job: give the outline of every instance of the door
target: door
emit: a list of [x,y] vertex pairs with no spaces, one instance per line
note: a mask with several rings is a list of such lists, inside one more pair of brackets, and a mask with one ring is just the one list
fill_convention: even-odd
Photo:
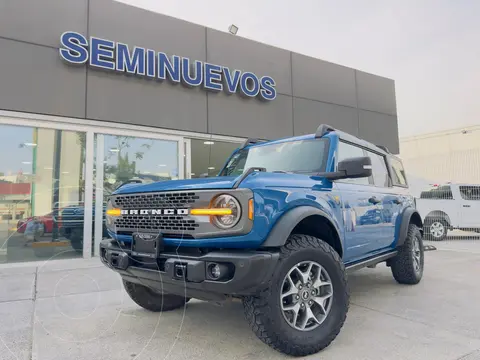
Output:
[[395,223],[402,206],[402,198],[398,189],[393,188],[391,179],[387,167],[386,159],[384,155],[370,151],[366,151],[367,155],[371,158],[372,164],[372,173],[373,183],[372,196],[382,200],[381,212],[381,220],[380,224],[381,228],[379,232],[382,236],[377,244],[377,249],[385,249],[393,244],[395,235]]
[[461,222],[460,226],[465,228],[478,229],[480,228],[480,186],[478,185],[474,186],[467,185],[459,187],[461,199],[460,201],[461,205]]
[[139,180],[144,183],[184,179],[185,169],[185,154],[186,144],[182,137],[158,135],[146,137],[145,133],[121,132],[115,134],[96,134],[95,170],[94,174],[95,182],[93,211],[94,215],[94,254],[98,256],[98,243],[107,236],[104,220],[104,213],[108,196],[117,188],[125,182]]
[[[383,208],[383,193],[373,186],[371,178],[361,178],[357,179],[346,179],[335,181],[338,190],[342,199],[345,236],[345,261],[350,262],[355,261],[377,250],[384,236],[382,232],[384,219],[382,214]],[[347,158],[365,156],[365,152],[362,148],[340,141],[338,148],[337,163]]]

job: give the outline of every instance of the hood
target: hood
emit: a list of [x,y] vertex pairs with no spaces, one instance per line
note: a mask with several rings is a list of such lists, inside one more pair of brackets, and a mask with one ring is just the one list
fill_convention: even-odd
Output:
[[[146,184],[128,184],[123,186],[111,195],[149,192],[187,190],[214,189],[231,189],[240,176],[223,177],[200,178],[181,180],[174,180],[164,181]],[[254,172],[245,178],[241,183],[240,188],[248,188],[252,189],[259,188],[270,188],[274,187],[283,188],[313,188],[318,189],[331,187],[331,184],[323,178],[300,174],[284,173]]]
[[232,176],[234,177],[220,177],[200,178],[180,180],[173,180],[163,181],[145,184],[128,184],[123,186],[112,194],[112,195],[146,192],[169,191],[183,190],[208,189],[232,189],[238,177]]

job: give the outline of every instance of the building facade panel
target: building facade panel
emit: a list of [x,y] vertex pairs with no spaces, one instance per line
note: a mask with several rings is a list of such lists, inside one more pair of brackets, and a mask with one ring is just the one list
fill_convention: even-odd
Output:
[[169,83],[143,79],[126,75],[89,69],[88,74],[87,99],[87,117],[91,119],[172,129],[200,132],[207,132],[207,104],[206,93],[199,89],[186,89],[180,84],[173,85]]
[[291,97],[284,95],[277,95],[277,98],[268,105],[256,99],[245,99],[235,95],[227,95],[220,93],[218,94],[208,94],[208,121],[209,133],[245,137],[251,137],[265,139],[273,139],[281,137],[293,136],[292,111],[292,104]]
[[367,111],[359,109],[359,137],[378,145],[386,146],[392,153],[397,154],[399,153],[398,137],[398,121],[396,116],[389,115],[380,113]]
[[342,106],[310,100],[299,98],[294,98],[293,106],[294,114],[294,129],[295,135],[300,135],[314,133],[320,123],[331,124],[341,130],[352,134],[358,136],[358,114],[356,108]]
[[356,71],[356,77],[358,100],[358,107],[361,109],[392,115],[397,115],[395,96],[395,88],[393,80],[360,71]]
[[59,35],[68,30],[86,33],[87,29],[87,14],[88,0],[43,0],[39,1],[25,0],[3,0],[0,4],[0,37],[41,45],[53,47],[60,47]]
[[355,73],[353,69],[295,53],[292,53],[292,66],[293,96],[335,104],[353,107],[357,107],[355,84]]
[[85,118],[85,86],[86,72],[85,68],[72,68],[66,67],[59,58],[57,49],[10,40],[0,38],[0,109],[44,114]]

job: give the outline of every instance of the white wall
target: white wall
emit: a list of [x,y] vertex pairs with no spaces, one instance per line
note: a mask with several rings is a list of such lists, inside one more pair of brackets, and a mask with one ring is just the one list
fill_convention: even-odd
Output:
[[414,183],[419,184],[422,182],[439,183],[451,182],[455,183],[476,183],[480,184],[480,126],[435,133],[400,139],[400,154],[407,172],[411,177],[417,179]]

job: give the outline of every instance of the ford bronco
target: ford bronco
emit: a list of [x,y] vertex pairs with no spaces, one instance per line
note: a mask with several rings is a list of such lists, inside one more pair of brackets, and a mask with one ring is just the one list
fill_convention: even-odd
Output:
[[403,285],[420,283],[424,269],[424,250],[422,240],[422,220],[408,191],[408,186],[401,160],[382,146],[378,146],[326,125],[320,125],[315,134],[270,141],[249,140],[233,153],[216,177],[158,182],[149,184],[127,184],[117,189],[107,201],[106,224],[111,239],[101,241],[100,250],[102,263],[121,274],[126,292],[140,306],[151,311],[166,311],[181,308],[192,298],[209,301],[220,301],[238,297],[243,303],[246,318],[257,337],[276,350],[294,356],[313,354],[328,346],[338,335],[345,321],[349,307],[348,272],[382,263],[389,267],[395,280]]

